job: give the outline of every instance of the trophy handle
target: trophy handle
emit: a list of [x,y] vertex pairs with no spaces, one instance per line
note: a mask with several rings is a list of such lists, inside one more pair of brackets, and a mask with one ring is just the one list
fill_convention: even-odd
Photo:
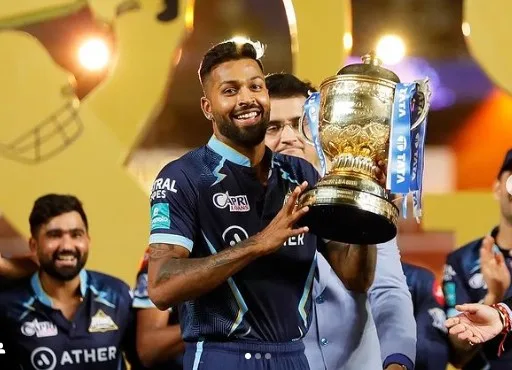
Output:
[[300,119],[299,120],[299,124],[298,126],[300,135],[302,136],[307,143],[313,146],[314,146],[314,141],[313,143],[312,138],[308,138],[308,137],[305,132],[304,127],[304,121],[306,114],[307,114],[305,110],[304,110]]
[[418,86],[418,92],[417,97],[418,95],[419,101],[418,108],[420,109],[420,113],[417,119],[411,126],[411,131],[418,127],[425,119],[429,111],[431,102],[432,92],[429,79],[426,78],[415,82]]

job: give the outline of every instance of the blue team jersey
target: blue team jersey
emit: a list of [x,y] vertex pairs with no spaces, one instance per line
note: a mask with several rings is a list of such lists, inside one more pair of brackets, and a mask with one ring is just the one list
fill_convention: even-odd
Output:
[[[454,305],[466,303],[476,303],[483,300],[487,292],[487,288],[481,272],[479,252],[483,238],[480,238],[450,253],[447,257],[446,264],[444,269],[443,286],[445,298],[445,309],[448,317],[452,317],[458,314]],[[512,340],[508,338],[505,344],[506,351],[498,358],[498,347],[502,337],[498,337],[488,342],[483,345],[483,350],[476,355],[467,365],[462,368],[465,370],[480,370],[489,366],[494,370],[510,369],[512,365]],[[512,259],[510,255],[510,251],[501,249],[495,244],[495,252],[503,254],[507,266],[512,274]],[[512,295],[512,287],[509,288],[504,297],[508,297]],[[496,228],[490,233],[495,239],[498,229]]]
[[113,277],[95,272],[82,270],[80,274],[81,283],[80,288],[83,299],[71,321],[66,319],[60,310],[52,308],[51,300],[43,290],[37,273],[14,288],[0,293],[0,340],[4,345],[6,354],[0,357],[1,369],[46,370],[74,370],[78,369],[97,370],[117,370],[126,368],[122,351],[126,348],[133,348],[133,333],[131,307],[132,301],[130,289],[125,283]]
[[404,273],[406,277],[407,283],[413,302],[414,314],[417,327],[417,346],[415,366],[415,370],[445,370],[449,360],[449,344],[447,336],[447,330],[444,324],[446,317],[444,311],[444,299],[441,287],[435,278],[434,274],[428,270],[421,267],[405,263],[402,263]]
[[[311,185],[317,184],[318,174],[311,164],[302,159],[273,153],[267,148],[263,159],[270,167],[267,186],[262,185],[246,157],[212,137],[207,145],[191,152],[164,167],[153,184],[151,199],[151,229],[150,244],[159,243],[180,245],[190,251],[190,258],[207,257],[233,247],[239,242],[252,236],[264,229],[282,208],[286,196],[305,180]],[[287,342],[303,337],[310,325],[311,289],[316,265],[315,254],[318,240],[313,233],[290,238],[278,252],[260,258],[252,262],[217,288],[202,296],[179,305],[180,321],[184,340],[194,342],[201,340],[219,341],[232,340],[275,342]]]
[[[150,299],[148,293],[148,255],[147,250],[137,274],[136,284],[133,295],[133,307],[136,311],[142,309],[152,309],[156,307]],[[150,370],[181,370],[183,367],[183,354],[162,364],[152,366]],[[169,325],[175,325],[179,323],[177,311],[169,308]],[[146,369],[137,360],[137,364],[132,364],[131,369],[134,370],[141,370]]]

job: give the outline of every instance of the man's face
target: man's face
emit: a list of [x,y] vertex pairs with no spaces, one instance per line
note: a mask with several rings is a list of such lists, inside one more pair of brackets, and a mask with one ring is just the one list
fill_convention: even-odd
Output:
[[216,127],[216,134],[220,134],[234,144],[248,148],[253,147],[263,142],[268,123],[270,106],[268,92],[266,87],[263,73],[256,61],[249,58],[221,63],[212,70],[205,84],[206,98],[202,98],[202,107],[205,114],[210,116]]
[[40,228],[35,238],[31,238],[30,244],[36,251],[40,263],[41,269],[49,275],[61,281],[67,281],[71,280],[79,274],[80,270],[84,267],[87,260],[90,240],[84,223],[79,213],[75,211],[64,213],[49,220],[49,222]]
[[265,138],[265,142],[268,147],[276,152],[299,157],[305,159],[316,166],[319,160],[314,147],[306,142],[298,130],[299,121],[303,112],[303,108],[306,98],[301,96],[286,98],[271,98],[270,120]]
[[495,187],[495,196],[498,200],[500,205],[500,210],[502,215],[508,222],[512,223],[512,195],[508,192],[506,184],[509,177],[512,176],[512,171],[504,171],[501,175]]

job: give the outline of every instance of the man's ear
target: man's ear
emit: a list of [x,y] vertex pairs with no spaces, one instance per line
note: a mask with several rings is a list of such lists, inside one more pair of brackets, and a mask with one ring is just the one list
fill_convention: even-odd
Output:
[[201,99],[201,108],[206,118],[206,119],[211,120],[213,119],[213,117],[211,109],[211,104],[209,100],[209,99],[204,96]]
[[29,244],[30,252],[35,255],[36,254],[37,244],[37,243],[34,237],[32,235],[29,239]]
[[501,184],[499,180],[495,180],[493,185],[492,188],[492,192],[495,199],[498,200],[500,199],[500,184]]

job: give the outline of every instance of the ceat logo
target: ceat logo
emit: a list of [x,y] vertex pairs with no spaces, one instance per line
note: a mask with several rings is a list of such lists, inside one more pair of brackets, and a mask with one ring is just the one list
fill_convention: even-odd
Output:
[[435,280],[433,285],[432,292],[434,297],[441,307],[444,307],[445,303],[445,301],[443,291],[438,281],[436,280]]
[[213,195],[212,199],[215,206],[220,209],[224,209],[229,207],[230,212],[248,212],[250,209],[250,207],[247,196],[245,195],[230,196],[228,192],[224,193],[217,193]]

